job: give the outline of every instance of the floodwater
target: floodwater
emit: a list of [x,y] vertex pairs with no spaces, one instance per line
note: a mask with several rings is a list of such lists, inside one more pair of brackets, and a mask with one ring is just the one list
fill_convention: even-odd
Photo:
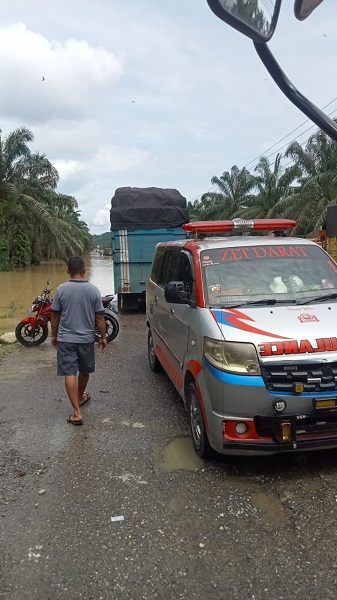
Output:
[[[16,326],[31,305],[36,296],[40,294],[45,287],[48,279],[52,280],[52,288],[55,290],[58,285],[68,280],[65,263],[61,262],[50,262],[24,269],[17,269],[13,271],[5,272],[0,272],[0,335],[7,332],[14,331]],[[102,295],[114,293],[113,270],[113,265],[111,257],[99,256],[94,255],[86,257],[86,274],[89,280],[99,288]]]

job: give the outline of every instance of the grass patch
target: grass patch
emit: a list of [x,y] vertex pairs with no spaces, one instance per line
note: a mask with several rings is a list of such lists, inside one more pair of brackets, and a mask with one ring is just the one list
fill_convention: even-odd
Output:
[[12,301],[9,306],[8,309],[1,313],[0,314],[0,319],[7,319],[11,318],[16,314],[17,310],[23,308],[17,305]]

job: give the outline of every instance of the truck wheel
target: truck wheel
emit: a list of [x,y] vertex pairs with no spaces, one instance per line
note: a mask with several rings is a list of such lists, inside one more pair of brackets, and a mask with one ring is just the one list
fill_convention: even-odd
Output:
[[189,385],[187,393],[187,403],[188,419],[192,436],[192,440],[195,451],[200,457],[205,459],[210,458],[212,454],[212,450],[208,440],[200,402],[195,383],[191,382]]
[[157,357],[156,356],[153,343],[153,339],[152,334],[150,329],[149,328],[148,335],[148,357],[150,369],[154,372],[159,372],[162,370],[162,366]]

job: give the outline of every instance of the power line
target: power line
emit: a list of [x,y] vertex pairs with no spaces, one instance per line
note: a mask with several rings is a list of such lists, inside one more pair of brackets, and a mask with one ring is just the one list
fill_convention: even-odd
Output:
[[[268,152],[295,132],[299,129],[304,125],[310,121],[310,119],[306,119],[303,123],[298,126],[285,136],[262,153],[257,156],[257,157],[246,164],[243,168],[247,168],[251,163],[255,163],[260,157],[265,155],[266,152]],[[323,110],[329,106],[334,102],[337,100],[337,96],[335,98],[322,108],[322,110]],[[315,127],[315,124],[311,126],[311,127]]]
[[[311,135],[308,137],[303,141],[299,143],[302,147],[310,140],[311,136]],[[285,168],[294,161],[292,160],[283,165],[283,168]],[[275,164],[276,160],[273,161],[273,162],[268,165],[271,167]],[[332,115],[333,113],[337,112],[337,109],[336,109],[330,113],[329,114],[328,116]],[[311,129],[313,127],[311,127],[301,134],[300,135],[302,135]],[[293,141],[295,141],[296,137]],[[275,153],[276,152],[272,153],[275,154]],[[299,137],[301,136],[297,136]]]
[[[243,168],[247,168],[251,163],[256,163],[257,160],[263,156],[265,156],[265,153],[272,149],[287,138],[293,133],[299,129],[308,122],[311,120],[306,118],[306,120],[266,150],[255,158],[246,164]],[[217,188],[217,185],[215,184],[207,190],[194,197],[190,202],[197,200],[206,193],[208,193]],[[316,126],[313,124],[312,126],[291,140],[291,141],[295,141],[305,133]],[[323,110],[329,106],[337,100],[337,96],[322,108],[321,110]],[[279,148],[270,155],[271,156],[289,144],[288,141],[286,144]],[[337,111],[337,108],[328,115],[329,116]],[[307,142],[311,138],[309,137],[301,145]],[[269,165],[272,166],[277,161],[275,161]]]
[[[269,155],[264,157],[268,159],[269,158],[275,154],[279,153],[279,151],[289,145],[289,140],[288,142]],[[315,127],[315,124],[305,130],[292,140],[291,141],[290,143],[296,140],[303,135]],[[328,116],[330,116],[336,112],[337,112],[337,109],[336,109],[329,113],[328,112]],[[311,138],[309,137],[306,141],[307,141]],[[260,157],[265,155],[264,154],[260,156]]]

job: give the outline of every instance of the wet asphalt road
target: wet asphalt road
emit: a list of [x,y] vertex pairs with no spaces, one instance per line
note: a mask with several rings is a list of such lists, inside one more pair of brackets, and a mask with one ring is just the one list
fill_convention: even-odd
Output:
[[[122,315],[120,334],[105,355],[97,354],[97,371],[90,381],[91,402],[84,409],[85,425],[78,429],[65,422],[70,410],[61,379],[55,375],[55,353],[49,343],[38,349],[20,349],[0,362],[0,598],[13,600],[82,599],[236,599],[277,600],[293,598],[312,600],[336,599],[337,547],[336,530],[337,492],[337,451],[254,459],[220,457],[207,464],[197,460],[189,440],[186,417],[180,400],[164,374],[155,375],[148,370],[146,351],[147,333],[144,314]],[[125,516],[124,522],[111,522],[111,516]]]

